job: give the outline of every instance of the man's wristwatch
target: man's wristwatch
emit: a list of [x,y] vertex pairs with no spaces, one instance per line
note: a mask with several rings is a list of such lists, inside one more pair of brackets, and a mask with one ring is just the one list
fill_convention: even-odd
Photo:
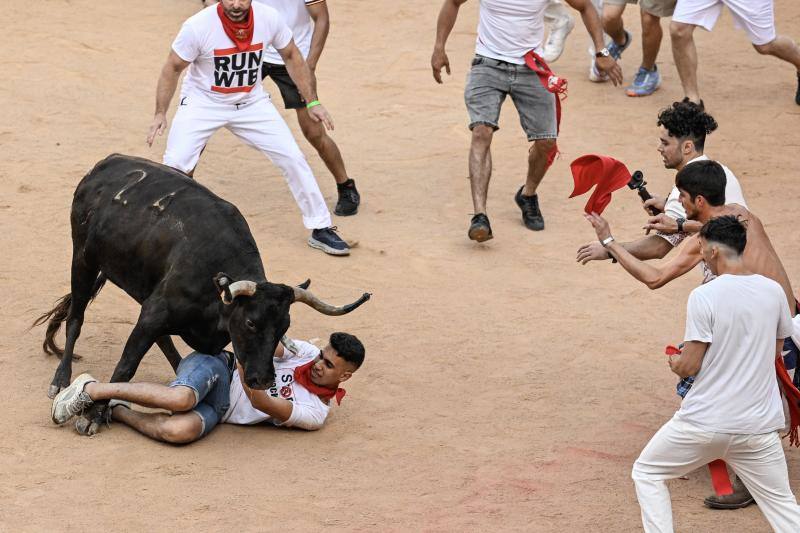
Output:
[[686,218],[682,217],[680,217],[676,219],[677,225],[677,232],[683,232],[684,230],[684,223],[686,222]]
[[611,244],[615,240],[613,236],[610,236],[600,241],[603,247],[606,248],[607,248],[609,244]]
[[597,58],[606,57],[610,57],[610,52],[607,47],[604,47],[604,48],[596,52],[595,57]]

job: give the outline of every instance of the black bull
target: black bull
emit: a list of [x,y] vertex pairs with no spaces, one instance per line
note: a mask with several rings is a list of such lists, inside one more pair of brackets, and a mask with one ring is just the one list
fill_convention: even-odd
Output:
[[[302,302],[328,315],[340,315],[351,311],[370,298],[366,293],[353,303],[339,308],[322,302],[307,290],[308,283],[295,287],[268,282],[257,246],[248,226],[238,209],[190,178],[170,168],[141,158],[113,154],[100,162],[81,181],[75,191],[71,213],[73,252],[71,268],[71,292],[59,300],[54,308],[37,320],[35,324],[48,323],[43,349],[62,357],[47,395],[52,397],[71,382],[73,351],[83,323],[85,308],[109,279],[142,305],[140,314],[112,376],[113,383],[132,379],[145,353],[156,343],[175,370],[181,359],[169,336],[178,335],[192,348],[202,353],[217,354],[231,341],[249,387],[264,389],[274,380],[273,352],[290,325],[289,308],[293,302]],[[104,404],[99,404],[79,425],[79,431],[95,433]],[[66,342],[63,352],[55,343],[54,336],[66,320]]]

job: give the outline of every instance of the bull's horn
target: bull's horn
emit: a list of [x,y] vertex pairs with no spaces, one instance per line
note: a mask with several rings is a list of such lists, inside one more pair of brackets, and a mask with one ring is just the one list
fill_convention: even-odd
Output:
[[298,287],[294,287],[294,302],[300,302],[305,304],[324,314],[331,316],[339,316],[351,312],[365,302],[370,299],[371,293],[365,293],[355,302],[339,307],[325,303],[309,291]]
[[311,281],[309,278],[302,283],[297,286],[298,287],[301,289],[308,289],[309,285],[310,286]]
[[227,294],[223,293],[223,301],[226,305],[232,303],[235,298],[240,295],[251,296],[256,292],[257,286],[255,282],[242,280],[235,282],[229,285],[230,296],[230,300],[227,299]]

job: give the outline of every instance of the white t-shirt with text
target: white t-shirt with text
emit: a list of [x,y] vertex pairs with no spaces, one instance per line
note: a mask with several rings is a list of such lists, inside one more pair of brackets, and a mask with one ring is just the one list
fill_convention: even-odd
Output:
[[[309,53],[314,29],[314,24],[306,6],[320,3],[326,0],[254,0],[271,7],[277,11],[292,32],[294,41],[301,52],[306,59]],[[268,46],[265,52],[265,62],[275,64],[285,64],[282,58],[273,46]]]
[[186,21],[172,44],[173,51],[183,60],[191,63],[182,84],[180,97],[201,97],[214,103],[225,104],[239,104],[267,97],[262,87],[260,74],[266,46],[283,48],[291,42],[292,33],[275,10],[265,5],[253,3],[252,8],[254,20],[253,35],[249,48],[241,52],[225,32],[215,4],[200,11]]
[[544,37],[544,11],[551,0],[480,0],[478,31],[475,54],[515,64],[524,64],[523,56],[532,49],[541,56]]
[[724,274],[692,291],[688,301],[685,340],[709,343],[701,368],[675,416],[707,431],[734,434],[762,434],[782,429],[785,425],[784,413],[775,371],[776,340],[790,336],[794,332],[784,291],[778,283],[761,275],[736,275]]
[[308,342],[293,340],[297,353],[284,349],[284,357],[274,359],[276,375],[274,385],[265,391],[272,396],[293,402],[291,416],[286,422],[282,423],[253,407],[242,386],[238,372],[234,372],[230,387],[230,407],[221,420],[226,423],[249,425],[265,422],[278,426],[294,427],[307,430],[321,429],[330,411],[330,406],[304,387],[294,382],[294,369],[314,359],[320,354],[320,349]]

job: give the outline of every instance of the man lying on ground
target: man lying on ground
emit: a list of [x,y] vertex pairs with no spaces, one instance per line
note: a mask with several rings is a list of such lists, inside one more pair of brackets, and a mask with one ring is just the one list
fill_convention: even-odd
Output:
[[[242,369],[234,360],[233,354],[226,352],[214,356],[195,352],[183,359],[178,368],[176,379],[168,385],[149,383],[101,383],[88,374],[79,375],[71,385],[56,396],[52,409],[52,420],[61,425],[96,401],[111,400],[108,411],[112,420],[121,422],[155,440],[172,443],[189,443],[204,437],[220,422],[247,425],[265,422],[278,426],[315,430],[322,427],[328,415],[332,397],[339,403],[346,392],[338,386],[348,379],[363,363],[365,352],[363,344],[354,335],[339,332],[331,334],[328,345],[321,350],[311,343],[300,341],[287,341],[285,346],[280,343],[275,352],[275,382],[269,390],[255,390],[248,387],[242,378]],[[145,413],[131,409],[130,403],[167,410],[172,413]]]

